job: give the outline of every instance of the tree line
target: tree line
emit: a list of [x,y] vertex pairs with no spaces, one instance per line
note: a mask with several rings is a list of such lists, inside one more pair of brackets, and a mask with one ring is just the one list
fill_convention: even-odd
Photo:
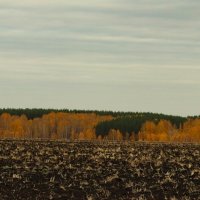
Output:
[[20,138],[35,139],[35,138],[48,139],[83,140],[120,140],[143,141],[169,141],[192,142],[200,142],[200,121],[199,117],[189,117],[187,118],[183,117],[150,113],[142,113],[99,111],[66,110],[38,109],[0,109],[0,138]]
[[96,131],[97,135],[103,135],[101,136],[108,135],[109,131],[112,129],[118,130],[123,134],[134,132],[134,133],[138,134],[141,129],[143,124],[147,121],[151,121],[155,123],[156,124],[161,120],[166,120],[170,122],[171,122],[172,125],[178,128],[180,128],[183,124],[183,123],[187,121],[187,118],[184,117],[167,115],[150,113],[134,113],[134,114],[122,116],[117,117],[110,121],[104,121],[99,123],[96,127]]
[[[12,108],[0,108],[0,115],[4,113],[7,113],[11,115],[19,115],[17,116],[25,115],[29,119],[39,118],[46,114],[53,113],[51,112],[59,113],[57,112],[68,113],[74,113],[78,114],[79,113],[86,114],[90,114],[94,113],[101,116],[109,115],[115,118],[122,117],[133,117],[138,118],[136,117],[155,118],[164,118],[169,117],[167,118],[172,118],[176,117],[176,116],[160,114],[148,112],[123,112],[119,111],[95,110],[87,110],[67,109],[54,109],[48,108],[50,109],[36,108]],[[194,116],[194,118],[197,118],[199,116]]]
[[25,109],[21,108],[1,108],[0,111],[0,115],[4,113],[7,113],[11,115],[19,115],[17,116],[26,115],[26,116],[28,119],[32,119],[41,117],[46,114],[52,113],[53,112],[57,113],[59,112],[66,113],[70,113],[81,114],[79,113],[86,114],[90,114],[94,113],[101,116],[108,115],[115,117],[131,115],[136,115],[140,114],[138,112],[132,113],[134,112],[118,112],[108,111],[90,110],[85,110],[67,109],[54,109],[32,108],[34,109],[26,108]]
[[71,139],[69,140],[95,139],[96,136],[94,127],[101,121],[111,120],[113,117],[108,115],[104,116],[97,115],[94,113],[89,114],[81,113],[66,113],[60,112],[56,113],[52,112],[48,114],[44,114],[41,118],[28,119],[24,114],[20,116],[16,115],[10,115],[9,113],[5,113],[1,114],[0,119],[0,138],[28,138],[35,139],[33,138],[50,139]]

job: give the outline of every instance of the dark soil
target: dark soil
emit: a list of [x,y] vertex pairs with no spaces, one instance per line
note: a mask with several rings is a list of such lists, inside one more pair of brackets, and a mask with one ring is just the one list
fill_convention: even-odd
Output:
[[146,199],[150,200],[175,199],[200,199],[200,145],[186,144],[174,144],[118,143],[93,143],[87,142],[75,143],[40,141],[24,141],[2,140],[0,143],[0,199],[6,200],[7,199],[43,199],[64,199],[62,200],[75,199],[79,200],[84,199],[92,200],[95,199]]

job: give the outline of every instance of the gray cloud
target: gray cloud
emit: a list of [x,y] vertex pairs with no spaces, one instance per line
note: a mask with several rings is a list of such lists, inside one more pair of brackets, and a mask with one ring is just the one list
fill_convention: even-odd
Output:
[[60,107],[94,109],[105,109],[135,111],[147,111],[186,115],[199,114],[198,106],[200,83],[199,79],[200,71],[200,43],[199,39],[200,31],[200,18],[199,14],[200,2],[196,0],[191,1],[185,0],[168,1],[160,0],[88,0],[84,1],[46,0],[24,0],[20,1],[10,0],[1,0],[0,5],[0,85],[1,107]]

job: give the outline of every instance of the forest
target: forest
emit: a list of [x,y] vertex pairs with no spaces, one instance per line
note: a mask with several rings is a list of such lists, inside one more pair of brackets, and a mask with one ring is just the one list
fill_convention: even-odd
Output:
[[65,109],[61,110],[51,109],[0,109],[0,138],[4,139],[8,138],[15,139],[41,139],[64,140],[74,141],[75,140],[109,140],[120,141],[124,140],[129,141],[172,142],[200,142],[200,119],[198,116],[190,117],[184,117],[160,114],[153,113],[127,112],[98,111],[82,110],[71,110]]

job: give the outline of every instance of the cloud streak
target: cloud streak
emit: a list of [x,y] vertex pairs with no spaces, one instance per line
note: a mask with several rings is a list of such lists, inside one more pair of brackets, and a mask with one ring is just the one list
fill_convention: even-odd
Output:
[[[199,114],[198,105],[200,84],[199,80],[200,70],[200,43],[199,39],[200,31],[199,14],[200,2],[196,0],[191,1],[183,0],[170,1],[158,0],[102,0],[70,1],[60,0],[56,1],[50,0],[24,0],[20,1],[12,0],[1,0],[0,5],[0,84],[1,107],[66,107],[70,108],[127,110],[134,111],[148,111],[187,115]],[[45,104],[37,100],[39,95]],[[61,100],[55,102],[55,95]]]

